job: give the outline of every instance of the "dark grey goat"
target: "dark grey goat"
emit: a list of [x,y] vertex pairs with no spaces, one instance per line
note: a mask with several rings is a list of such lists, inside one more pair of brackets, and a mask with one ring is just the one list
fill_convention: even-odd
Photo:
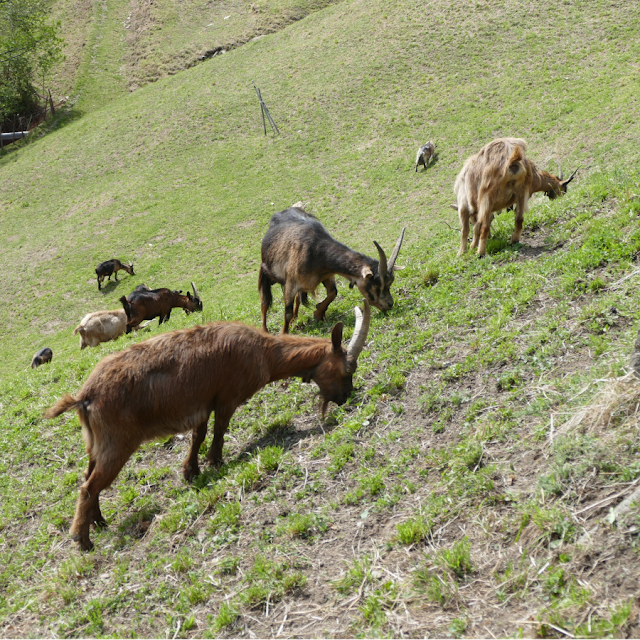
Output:
[[285,309],[283,333],[288,333],[291,321],[296,316],[301,302],[306,302],[307,294],[314,292],[321,282],[327,290],[327,298],[316,305],[314,316],[317,320],[322,320],[329,305],[338,295],[334,275],[344,276],[349,281],[350,287],[357,286],[366,300],[383,311],[390,310],[394,302],[390,290],[394,280],[395,263],[402,244],[405,228],[401,233],[389,261],[379,244],[374,241],[379,255],[379,261],[357,252],[332,238],[317,218],[299,208],[293,207],[273,215],[269,228],[262,242],[262,261],[259,272],[259,290],[261,299],[262,329],[267,332],[266,316],[272,303],[272,285],[277,283],[283,285]]
[[124,270],[130,275],[135,275],[133,268],[133,262],[129,265],[123,264],[119,259],[113,259],[100,263],[95,270],[97,277],[99,291],[101,288],[101,284],[107,275],[109,280],[111,279],[111,275],[115,274],[115,280],[118,281],[117,272],[120,270]]

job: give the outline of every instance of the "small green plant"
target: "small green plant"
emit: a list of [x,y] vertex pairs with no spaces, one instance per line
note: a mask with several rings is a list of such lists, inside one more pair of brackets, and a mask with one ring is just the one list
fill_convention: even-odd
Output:
[[431,522],[423,516],[418,516],[416,517],[410,518],[406,521],[397,525],[397,538],[400,543],[404,545],[409,545],[418,543],[427,537],[431,530]]
[[440,269],[437,267],[429,267],[424,274],[422,278],[422,281],[425,287],[432,287],[436,285],[440,277]]
[[239,558],[230,556],[222,559],[218,566],[217,572],[222,575],[236,575],[239,565]]
[[438,563],[442,566],[450,570],[458,579],[462,579],[473,571],[470,555],[470,543],[466,537],[453,544],[452,549],[444,549],[439,552]]
[[521,376],[518,372],[513,371],[502,374],[498,379],[496,385],[498,391],[510,391],[515,389],[522,384],[522,380]]
[[347,442],[339,445],[332,451],[330,452],[331,462],[329,465],[328,470],[333,476],[337,475],[354,455],[354,444],[351,442]]
[[180,550],[174,559],[171,563],[171,568],[177,573],[186,573],[192,568],[193,564],[193,558],[191,553],[188,550],[184,549]]
[[359,481],[361,489],[371,496],[377,495],[385,489],[384,474],[384,470],[380,470],[373,474],[362,478]]
[[282,519],[276,530],[277,535],[285,534],[291,537],[296,537],[306,539],[316,535],[324,533],[329,526],[323,517],[315,513],[299,514],[301,513],[294,513]]
[[356,559],[351,567],[347,569],[344,576],[334,582],[333,585],[339,593],[345,594],[349,594],[356,588],[363,584],[371,583],[373,579],[371,572],[371,562],[369,558],[365,556],[360,560]]
[[260,466],[267,472],[277,471],[284,456],[284,452],[282,448],[278,446],[270,446],[272,447],[267,447],[260,452]]
[[227,628],[233,626],[239,616],[238,610],[231,604],[227,602],[223,602],[215,619],[213,625],[213,629],[216,634]]
[[553,598],[557,598],[562,595],[567,585],[567,582],[564,569],[560,567],[551,567],[546,574],[543,585],[546,593]]

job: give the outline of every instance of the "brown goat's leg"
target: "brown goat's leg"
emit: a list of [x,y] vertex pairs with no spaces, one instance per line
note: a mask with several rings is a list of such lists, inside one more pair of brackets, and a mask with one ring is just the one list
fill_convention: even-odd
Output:
[[220,465],[223,459],[222,455],[224,440],[224,436],[227,430],[231,418],[237,406],[231,408],[215,409],[215,415],[213,433],[213,439],[206,458],[208,465]]
[[299,292],[296,296],[294,304],[293,313],[293,317],[294,319],[298,317],[298,314],[301,302],[301,295]]
[[86,552],[94,548],[89,536],[89,528],[92,523],[104,522],[99,506],[99,493],[111,484],[132,452],[125,456],[119,457],[117,461],[111,459],[107,465],[96,462],[90,477],[80,488],[76,506],[76,510],[70,533],[73,540],[78,542],[81,549]]
[[334,276],[332,276],[322,281],[327,291],[327,297],[321,302],[316,305],[316,311],[314,311],[314,317],[318,322],[324,319],[327,309],[330,304],[337,296],[337,289]]
[[459,257],[463,255],[467,250],[469,229],[469,209],[465,206],[461,206],[459,209],[459,216],[461,227],[461,239],[460,248],[458,254]]
[[198,455],[201,444],[206,438],[209,415],[208,414],[205,421],[197,427],[192,430],[192,440],[189,452],[182,465],[183,469],[183,476],[186,482],[191,483],[196,476],[200,474],[200,471],[198,463]]

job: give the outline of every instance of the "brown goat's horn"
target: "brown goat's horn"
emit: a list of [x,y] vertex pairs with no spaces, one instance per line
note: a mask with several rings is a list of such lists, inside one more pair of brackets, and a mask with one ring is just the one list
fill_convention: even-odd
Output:
[[566,186],[572,181],[580,167],[578,167],[571,175],[567,180],[562,183]]
[[371,313],[370,306],[367,300],[364,298],[364,316],[359,307],[355,307],[356,322],[353,335],[347,348],[347,352],[348,368],[353,370],[365,343],[368,335]]
[[379,271],[380,277],[383,283],[386,280],[388,271],[387,268],[387,261],[386,254],[377,242],[373,241],[378,251],[379,255]]
[[389,261],[388,269],[392,272],[395,266],[396,260],[403,242],[406,227],[403,227],[400,235],[397,241]]
[[558,178],[561,182],[563,179],[563,172],[561,166],[559,162],[557,162],[558,166],[559,174],[558,173]]
[[193,289],[194,295],[196,298],[200,298],[199,294],[194,283],[192,281],[191,284]]

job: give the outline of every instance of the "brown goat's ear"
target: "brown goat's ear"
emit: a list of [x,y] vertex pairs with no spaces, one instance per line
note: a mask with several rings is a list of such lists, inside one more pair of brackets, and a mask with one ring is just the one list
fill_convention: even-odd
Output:
[[343,322],[339,322],[333,327],[331,339],[334,352],[341,352],[342,348]]
[[373,273],[370,267],[368,266],[363,266],[362,269],[362,273],[361,271],[362,278],[368,279],[373,278]]

